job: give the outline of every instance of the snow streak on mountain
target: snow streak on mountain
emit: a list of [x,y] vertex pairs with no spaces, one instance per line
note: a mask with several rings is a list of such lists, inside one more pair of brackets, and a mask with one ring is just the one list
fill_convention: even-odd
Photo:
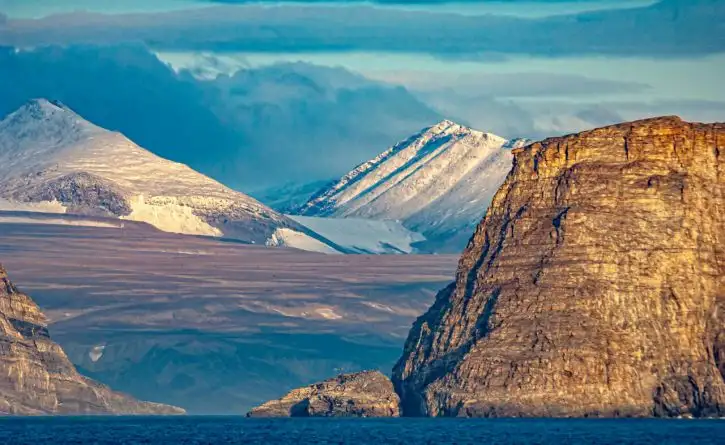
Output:
[[[45,203],[44,208],[56,208],[68,213],[110,217],[147,222],[164,231],[197,235],[220,236],[258,244],[285,244],[285,240],[300,240],[318,235],[248,196],[230,189],[184,165],[161,158],[138,146],[121,134],[109,131],[92,124],[61,104],[40,99],[31,101],[0,122],[0,198],[18,203]],[[315,245],[326,251],[331,249],[323,243],[304,242],[303,246]]]
[[450,121],[445,120],[397,144],[375,158],[360,165],[327,188],[320,191],[294,213],[305,216],[351,217],[402,221],[406,228],[424,235],[427,241],[418,243],[418,250],[424,252],[452,252],[462,248],[483,216],[494,194],[510,170],[512,161],[511,148],[524,145],[529,141],[518,139],[509,141],[493,134],[477,131]]

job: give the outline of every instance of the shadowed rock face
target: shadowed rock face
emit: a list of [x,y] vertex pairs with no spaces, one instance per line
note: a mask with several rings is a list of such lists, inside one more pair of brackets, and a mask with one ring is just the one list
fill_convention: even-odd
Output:
[[391,381],[384,375],[377,371],[365,371],[360,373],[346,374],[325,381],[292,391],[280,399],[268,402],[248,412],[247,417],[399,417],[399,399],[394,390]]
[[183,409],[170,406],[140,401],[116,392],[79,374],[58,345],[51,340],[48,334],[46,318],[31,298],[20,292],[9,280],[4,269],[0,264],[0,414],[183,414]]
[[415,322],[393,376],[404,415],[469,416],[724,416],[725,408],[725,124],[690,124],[672,116],[623,124],[547,140],[514,150],[514,168],[496,195],[483,222],[477,228],[460,261],[456,281],[440,292],[432,308]]
[[[96,175],[81,172],[66,175],[26,189],[19,187],[19,191],[10,195],[13,199],[23,202],[40,202],[47,201],[63,203],[68,209],[69,213],[103,216],[128,216],[132,210],[128,201],[128,193],[122,191],[121,187],[111,181],[106,180]],[[22,178],[18,183],[22,183]]]

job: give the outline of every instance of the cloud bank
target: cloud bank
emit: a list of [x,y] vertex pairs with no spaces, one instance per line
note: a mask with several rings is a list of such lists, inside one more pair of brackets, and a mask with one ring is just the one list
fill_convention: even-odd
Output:
[[629,9],[617,9],[532,19],[488,15],[476,16],[377,8],[363,5],[346,7],[297,5],[273,6],[256,5],[211,7],[196,10],[158,13],[110,15],[83,13],[66,14],[34,20],[9,20],[0,27],[0,44],[22,47],[52,44],[143,42],[157,50],[190,51],[298,52],[303,51],[388,51],[428,53],[465,58],[481,53],[542,55],[555,57],[589,54],[666,57],[688,57],[725,52],[725,3],[720,0],[663,0],[655,5]]
[[303,64],[284,64],[240,71],[232,77],[222,76],[213,81],[199,81],[186,72],[177,73],[141,46],[94,47],[72,46],[66,48],[50,47],[27,51],[0,47],[0,116],[12,112],[29,99],[39,97],[60,100],[89,120],[108,129],[120,131],[139,144],[166,158],[185,163],[234,187],[252,189],[288,181],[328,179],[349,170],[350,166],[372,157],[393,141],[403,138],[442,117],[401,88],[377,83],[343,70]]

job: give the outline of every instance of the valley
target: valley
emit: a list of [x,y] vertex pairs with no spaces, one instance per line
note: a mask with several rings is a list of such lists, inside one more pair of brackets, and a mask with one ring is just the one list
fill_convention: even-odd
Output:
[[[457,255],[326,255],[285,248],[269,248],[204,237],[187,236],[162,232],[144,223],[125,221],[117,227],[118,220],[97,218],[93,226],[30,223],[15,213],[1,212],[0,217],[0,257],[19,288],[31,295],[50,319],[50,332],[80,371],[117,389],[146,399],[184,407],[191,414],[240,414],[265,400],[281,396],[287,390],[343,372],[377,368],[387,374],[398,357],[411,323],[430,305],[436,292],[453,279]],[[70,216],[52,215],[48,218],[74,220]]]

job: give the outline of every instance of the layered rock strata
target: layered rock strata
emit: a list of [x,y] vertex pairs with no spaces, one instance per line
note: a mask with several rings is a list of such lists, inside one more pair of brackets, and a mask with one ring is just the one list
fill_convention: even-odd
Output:
[[267,402],[249,412],[247,417],[399,417],[399,399],[389,378],[377,371],[365,371],[357,373],[346,374],[315,384],[293,390],[280,399]]
[[622,124],[543,141],[514,150],[514,166],[473,235],[461,259],[455,282],[440,292],[433,306],[415,322],[393,375],[404,415],[457,416],[725,416],[725,124],[690,124],[673,116]]

